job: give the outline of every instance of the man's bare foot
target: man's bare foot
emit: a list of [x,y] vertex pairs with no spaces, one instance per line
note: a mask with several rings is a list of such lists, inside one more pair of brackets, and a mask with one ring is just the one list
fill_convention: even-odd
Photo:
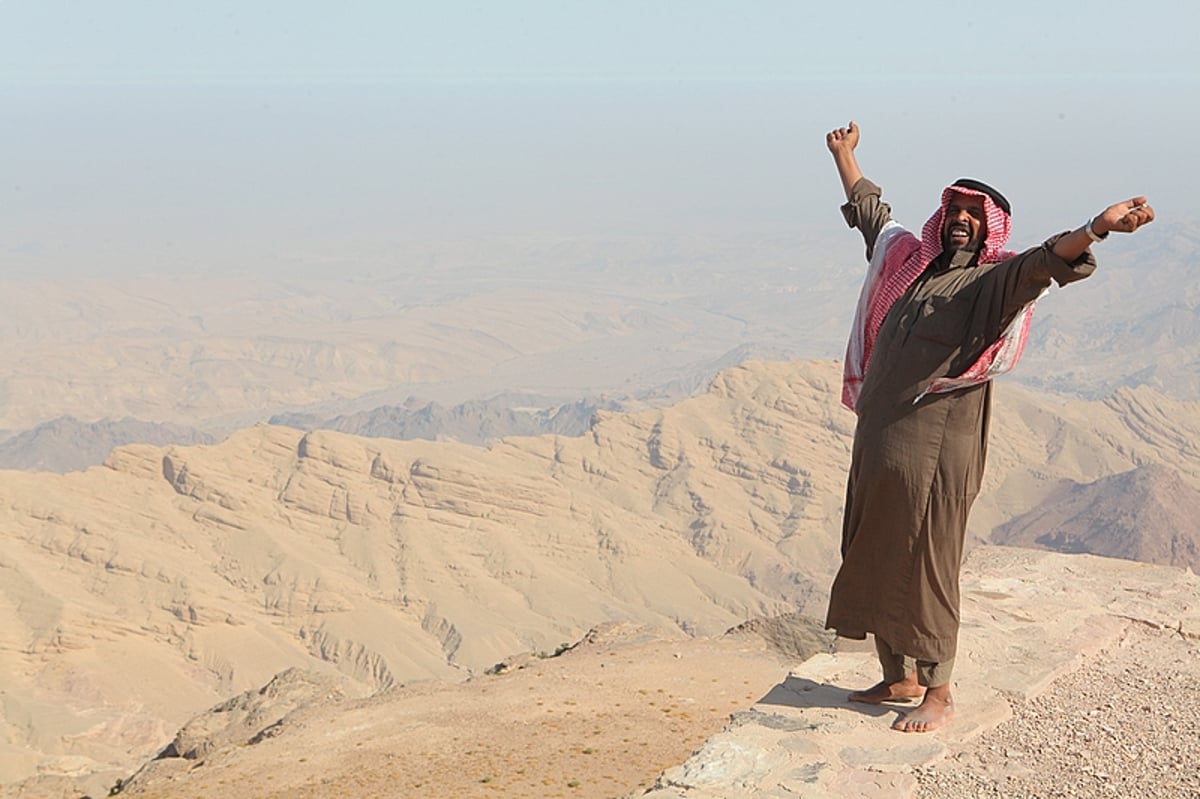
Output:
[[851,692],[848,697],[850,701],[871,704],[879,704],[885,702],[898,701],[905,702],[922,697],[925,693],[925,688],[919,685],[914,671],[901,681],[892,683],[881,681],[867,690]]
[[954,715],[954,703],[947,684],[928,689],[922,702],[918,707],[899,718],[891,727],[895,730],[905,732],[931,732],[948,722]]

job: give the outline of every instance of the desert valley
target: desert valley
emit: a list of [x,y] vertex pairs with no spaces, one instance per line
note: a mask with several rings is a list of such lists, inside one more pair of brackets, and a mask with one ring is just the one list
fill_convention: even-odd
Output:
[[[1195,677],[1200,442],[1200,226],[1165,218],[1137,240],[1106,241],[1096,276],[1039,300],[1024,361],[998,387],[987,474],[968,529],[965,712],[936,744],[902,745],[868,726],[883,720],[845,707],[844,690],[868,677],[869,653],[821,630],[830,581],[839,561],[841,512],[855,416],[839,405],[840,358],[863,267],[846,230],[820,225],[681,233],[390,237],[332,255],[333,242],[292,241],[273,256],[304,267],[272,275],[220,266],[110,278],[39,278],[40,246],[14,247],[0,318],[0,547],[0,796],[76,799],[115,792],[149,796],[581,796],[900,795],[996,784],[996,763],[979,761],[980,746],[1022,752],[1029,712],[1071,714],[1060,680],[1116,680],[1124,691]],[[1141,647],[1163,664],[1158,674],[1092,672]],[[987,666],[997,658],[1031,679],[1020,686]],[[1170,767],[1187,735],[1172,735],[1160,761]],[[1191,789],[1155,773],[1164,795]],[[1142,739],[1152,741],[1159,715],[1147,712]],[[1073,750],[1057,739],[1037,757]]]

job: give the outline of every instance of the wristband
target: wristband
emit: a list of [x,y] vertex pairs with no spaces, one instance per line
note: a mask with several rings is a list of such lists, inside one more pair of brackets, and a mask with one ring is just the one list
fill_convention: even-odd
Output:
[[1093,228],[1094,218],[1091,218],[1084,226],[1084,230],[1093,243],[1098,243],[1104,240],[1108,235],[1108,231],[1101,235],[1095,233]]

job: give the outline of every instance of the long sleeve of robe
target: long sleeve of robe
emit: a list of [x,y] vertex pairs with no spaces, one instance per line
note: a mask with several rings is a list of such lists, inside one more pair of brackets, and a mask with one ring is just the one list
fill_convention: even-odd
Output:
[[[959,574],[969,510],[980,488],[986,456],[992,386],[989,382],[943,394],[921,396],[934,378],[960,374],[994,341],[1025,304],[1037,298],[1052,280],[1062,286],[1090,275],[1096,266],[1090,251],[1071,263],[1051,252],[1057,237],[1000,263],[972,265],[969,252],[933,263],[891,308],[877,335],[857,406],[858,416],[843,519],[842,565],[832,587],[827,626],[848,637],[861,638],[870,631],[887,641],[895,650],[924,661],[945,662],[955,656],[959,624]],[[848,223],[862,231],[869,258],[879,232],[891,214],[876,185],[863,178],[855,186],[843,211]]]

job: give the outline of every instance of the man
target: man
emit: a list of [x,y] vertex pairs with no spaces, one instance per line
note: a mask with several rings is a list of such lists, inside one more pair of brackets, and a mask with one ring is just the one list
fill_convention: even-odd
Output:
[[950,687],[959,623],[959,575],[968,512],[981,484],[986,452],[993,375],[1012,367],[1020,353],[1033,303],[1055,280],[1060,286],[1088,276],[1096,266],[1089,247],[1112,232],[1130,233],[1155,218],[1144,196],[1114,204],[1082,226],[1017,255],[1003,250],[1010,228],[1010,204],[996,189],[974,180],[961,180],[944,191],[941,205],[917,237],[894,223],[878,186],[864,178],[854,155],[861,132],[854,121],[826,135],[848,202],[841,208],[848,223],[862,232],[870,264],[847,354],[843,399],[858,415],[846,496],[842,547],[843,563],[832,586],[827,625],[842,636],[860,639],[872,632],[884,674],[881,683],[850,695],[850,700],[874,704],[923,698],[919,706],[894,722],[893,729],[909,732],[932,731],[948,721],[955,711]]

